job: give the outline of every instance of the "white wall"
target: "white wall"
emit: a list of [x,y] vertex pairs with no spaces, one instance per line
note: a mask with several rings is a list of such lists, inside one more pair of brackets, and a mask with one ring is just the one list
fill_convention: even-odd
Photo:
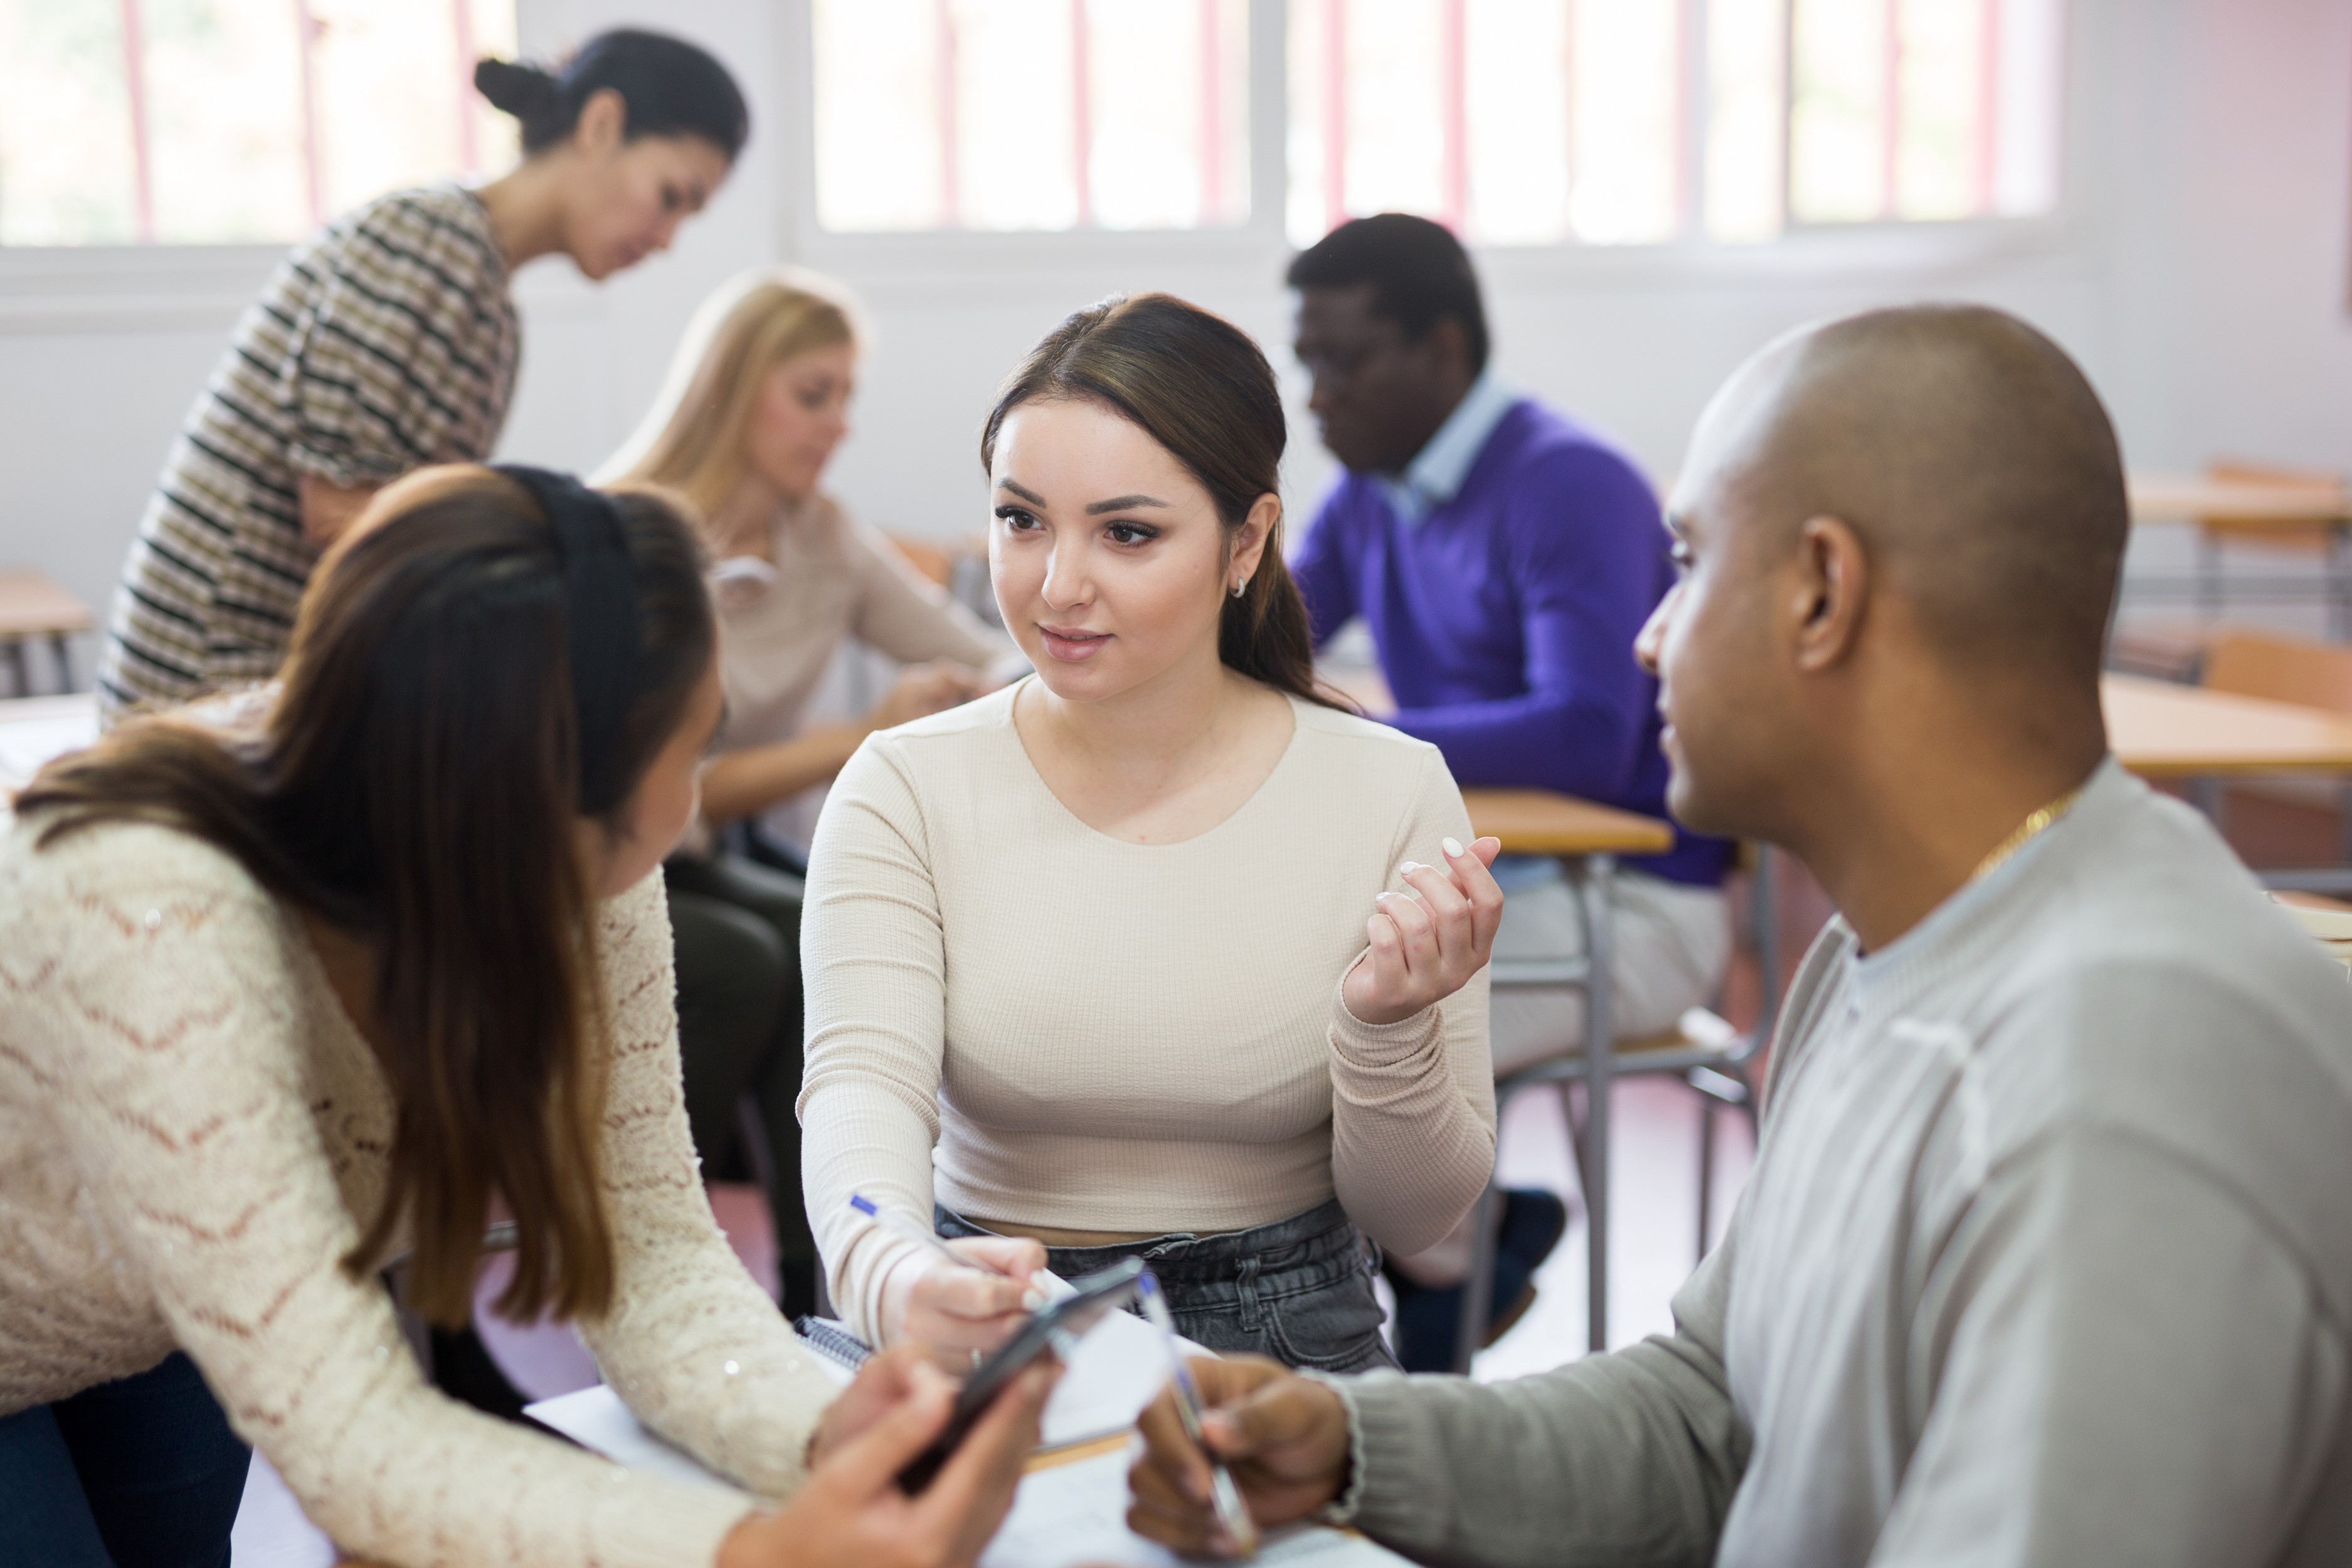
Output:
[[[1671,472],[1693,416],[1721,375],[1764,339],[1801,320],[1885,301],[1936,296],[1981,299],[2024,313],[2079,355],[2111,404],[2135,467],[2181,469],[2228,453],[2352,471],[2352,0],[2076,0],[2070,47],[2071,147],[2065,215],[2020,230],[1846,236],[1749,252],[1493,253],[1484,258],[1502,374],[1613,429],[1655,473]],[[992,387],[1033,338],[1070,309],[1116,289],[1166,288],[1226,312],[1276,349],[1287,340],[1280,233],[1270,221],[1239,236],[1016,237],[855,244],[813,233],[800,181],[806,132],[802,0],[666,0],[656,23],[709,44],[734,66],[754,104],[755,137],[733,181],[673,253],[598,289],[544,262],[524,277],[525,364],[505,452],[562,466],[591,466],[634,424],[701,294],[739,267],[786,258],[829,267],[863,294],[877,329],[852,437],[834,472],[844,498],[887,527],[944,538],[977,529],[982,515],[974,438]],[[268,258],[216,254],[189,276],[189,258],[0,255],[0,564],[35,564],[102,605],[170,437]],[[521,0],[525,48],[550,51],[614,21],[657,16],[625,0]],[[1294,509],[1309,505],[1329,471],[1300,409],[1287,481]]]

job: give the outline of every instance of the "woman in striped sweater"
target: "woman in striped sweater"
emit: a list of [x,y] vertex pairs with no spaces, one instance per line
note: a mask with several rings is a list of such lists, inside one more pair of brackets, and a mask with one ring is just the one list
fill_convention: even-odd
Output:
[[524,163],[478,190],[447,183],[389,194],[347,215],[292,251],[245,317],[174,445],[126,563],[99,671],[100,702],[110,718],[131,707],[163,706],[277,673],[301,593],[322,551],[352,523],[373,491],[423,465],[487,459],[507,416],[519,355],[519,326],[509,286],[515,268],[538,257],[566,254],[592,280],[605,278],[663,248],[723,181],[748,134],[748,110],[726,68],[698,47],[659,34],[618,29],[592,39],[560,73],[486,59],[474,79],[487,99],[520,120]]

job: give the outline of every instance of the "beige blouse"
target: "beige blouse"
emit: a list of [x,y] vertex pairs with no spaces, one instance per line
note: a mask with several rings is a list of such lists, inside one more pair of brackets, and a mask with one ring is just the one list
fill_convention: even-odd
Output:
[[730,557],[713,568],[721,631],[721,674],[729,707],[721,750],[772,743],[793,736],[817,682],[841,644],[849,637],[903,664],[949,659],[979,668],[1010,651],[1010,644],[915,571],[884,536],[853,519],[831,498],[820,495],[780,509],[772,539],[772,562],[751,556]]
[[[299,922],[221,850],[161,826],[98,826],[37,850],[34,822],[0,831],[0,1415],[151,1368],[176,1346],[191,1354],[237,1430],[281,1471],[308,1515],[349,1552],[383,1563],[709,1565],[724,1533],[753,1505],[749,1494],[634,1476],[586,1452],[465,1408],[425,1384],[378,1280],[350,1279],[339,1263],[379,1204],[395,1110],[373,1053],[341,1010]],[[615,1051],[605,1113],[604,1186],[617,1250],[617,1299],[608,1316],[576,1325],[610,1384],[646,1424],[752,1493],[781,1498],[800,1484],[808,1436],[835,1391],[730,1249],[705,1200],[682,1103],[669,929],[658,875],[605,906],[600,937]]]
[[1402,889],[1401,860],[1442,864],[1441,838],[1472,837],[1461,797],[1436,748],[1382,725],[1295,700],[1291,743],[1259,791],[1216,828],[1176,844],[1140,846],[1098,833],[1070,813],[1036,773],[1011,718],[1018,683],[961,708],[869,737],[833,787],[815,835],[802,939],[808,999],[803,1173],[835,1304],[865,1335],[878,1333],[880,1282],[914,1244],[872,1227],[846,1207],[855,1192],[929,1226],[933,1198],[970,1216],[1097,1232],[1232,1231],[1285,1219],[1336,1196],[1376,1242],[1408,1253],[1443,1237],[1481,1191],[1493,1164],[1494,1113],[1485,973],[1446,1001],[1392,1026],[1364,1025],[1339,999],[1378,891]]

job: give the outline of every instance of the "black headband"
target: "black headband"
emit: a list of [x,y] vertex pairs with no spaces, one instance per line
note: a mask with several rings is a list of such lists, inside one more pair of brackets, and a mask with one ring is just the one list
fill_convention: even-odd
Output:
[[550,517],[567,602],[570,670],[574,700],[582,815],[601,816],[619,806],[630,781],[622,776],[621,742],[625,716],[637,690],[641,650],[638,588],[618,509],[612,500],[566,475],[518,465],[496,465],[494,470],[524,485]]

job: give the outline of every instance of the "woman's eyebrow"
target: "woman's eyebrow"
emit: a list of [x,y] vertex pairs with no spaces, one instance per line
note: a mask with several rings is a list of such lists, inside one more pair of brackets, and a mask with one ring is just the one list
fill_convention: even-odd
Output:
[[1172,503],[1145,495],[1133,494],[1089,503],[1085,510],[1089,516],[1141,507],[1169,508]]
[[998,488],[1009,491],[1034,505],[1044,506],[1047,504],[1045,498],[1011,479],[1006,479],[996,481]]

